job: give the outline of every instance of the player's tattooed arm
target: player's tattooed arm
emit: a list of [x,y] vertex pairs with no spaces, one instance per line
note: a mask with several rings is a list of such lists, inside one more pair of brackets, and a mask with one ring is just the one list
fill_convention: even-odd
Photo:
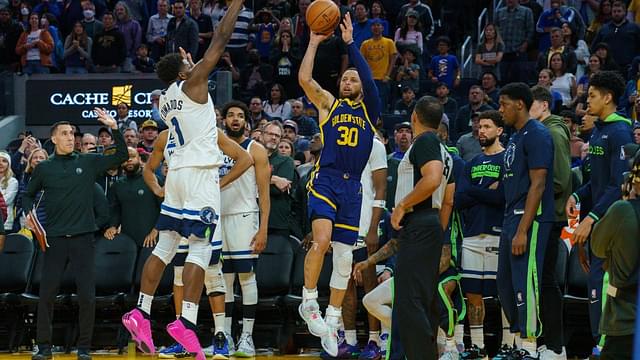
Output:
[[370,256],[367,260],[368,263],[372,265],[385,260],[392,256],[396,253],[398,249],[397,240],[394,238],[392,238],[381,248],[374,254]]
[[451,260],[451,246],[452,245],[448,244],[447,245],[443,245],[439,264],[439,274],[443,273],[449,268]]

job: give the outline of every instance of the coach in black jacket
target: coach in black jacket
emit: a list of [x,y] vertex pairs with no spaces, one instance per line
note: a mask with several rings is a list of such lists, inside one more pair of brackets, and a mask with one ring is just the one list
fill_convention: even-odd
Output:
[[[116,121],[103,110],[95,109],[101,123],[112,129],[116,145],[116,151],[113,155],[81,154],[74,152],[74,132],[69,122],[59,122],[53,125],[51,131],[51,139],[55,146],[55,154],[40,164],[34,171],[23,199],[24,209],[32,209],[35,194],[44,189],[43,200],[47,219],[45,226],[50,247],[45,252],[43,265],[38,308],[37,335],[38,353],[33,356],[33,360],[44,360],[51,359],[51,326],[54,300],[61,281],[66,261],[70,259],[72,268],[76,278],[79,308],[78,360],[90,360],[89,352],[91,344],[95,314],[94,245],[94,233],[97,229],[94,211],[94,187],[96,176],[111,168],[117,167],[128,158],[127,148],[123,136],[118,130]],[[26,224],[32,228],[34,224]]]

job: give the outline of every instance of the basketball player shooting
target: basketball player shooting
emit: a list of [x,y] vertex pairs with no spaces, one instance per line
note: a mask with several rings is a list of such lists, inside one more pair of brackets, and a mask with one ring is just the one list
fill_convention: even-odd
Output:
[[[375,129],[371,120],[379,118],[380,110],[379,96],[370,69],[353,40],[353,28],[349,13],[341,25],[343,41],[347,44],[349,57],[356,68],[346,69],[341,78],[339,88],[340,99],[335,99],[333,95],[319,86],[312,76],[314,60],[319,44],[329,36],[312,32],[307,50],[299,71],[299,82],[305,93],[318,110],[323,148],[308,185],[309,197],[308,206],[312,224],[313,245],[306,256],[304,267],[304,286],[299,313],[307,324],[310,333],[321,338],[322,347],[331,356],[337,356],[338,351],[337,334],[341,316],[341,307],[351,272],[353,247],[357,241],[362,198],[360,177],[368,161],[373,144]],[[317,283],[325,255],[330,243],[332,244],[333,268],[330,283],[331,292],[329,305],[326,311],[326,322],[322,318],[317,299]]]
[[[236,143],[217,131],[214,105],[208,91],[208,76],[215,67],[232,33],[239,13],[243,5],[243,0],[233,0],[218,28],[216,36],[200,61],[196,65],[191,61],[191,57],[181,49],[181,54],[168,54],[157,63],[157,76],[169,86],[161,95],[159,104],[160,114],[176,143],[175,151],[171,157],[165,185],[165,196],[156,228],[159,230],[159,239],[154,251],[145,264],[137,307],[123,316],[123,323],[143,352],[154,353],[150,322],[150,310],[154,294],[166,265],[172,261],[182,236],[188,239],[189,249],[183,272],[184,294],[181,317],[167,326],[168,333],[190,353],[196,353],[196,360],[206,360],[196,333],[198,306],[202,292],[205,272],[212,256],[219,258],[222,242],[216,243],[212,241],[220,209],[220,189],[239,177],[252,163],[251,156]],[[218,177],[219,167],[222,163],[221,150],[237,162],[232,170],[220,181]],[[222,285],[224,280],[219,276],[218,282]]]

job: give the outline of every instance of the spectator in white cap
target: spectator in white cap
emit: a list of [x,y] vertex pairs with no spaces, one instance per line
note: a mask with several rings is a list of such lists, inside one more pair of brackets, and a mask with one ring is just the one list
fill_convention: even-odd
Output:
[[13,229],[14,218],[13,209],[16,196],[18,192],[19,184],[17,180],[13,175],[13,171],[11,169],[11,156],[6,152],[0,150],[0,192],[5,200],[7,208],[7,217],[5,220],[3,228],[8,231],[12,231]]

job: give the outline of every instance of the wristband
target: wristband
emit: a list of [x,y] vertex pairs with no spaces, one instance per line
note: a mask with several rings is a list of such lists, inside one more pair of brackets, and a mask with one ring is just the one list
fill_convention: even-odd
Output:
[[374,200],[373,203],[373,207],[378,208],[386,209],[386,201],[384,200]]

